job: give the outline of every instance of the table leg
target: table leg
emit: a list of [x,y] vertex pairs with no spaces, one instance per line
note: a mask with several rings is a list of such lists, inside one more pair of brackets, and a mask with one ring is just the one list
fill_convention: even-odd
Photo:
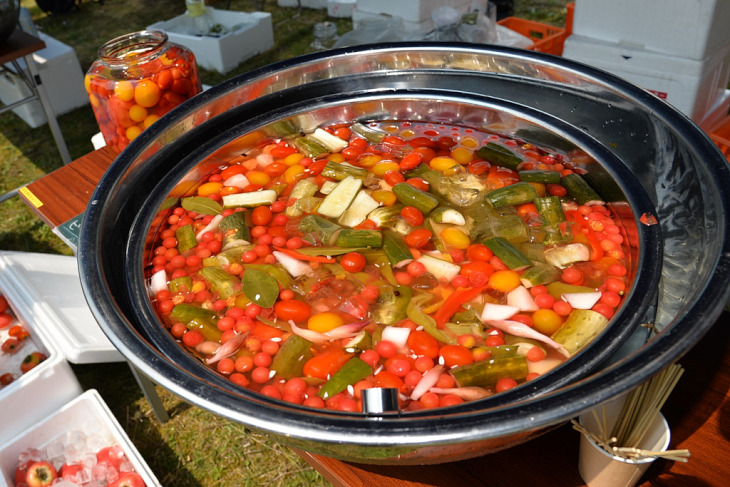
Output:
[[140,388],[145,396],[151,407],[153,412],[160,423],[164,423],[169,420],[169,416],[155,388],[155,384],[147,377],[138,370],[133,364],[128,362],[128,364]]
[[49,98],[41,80],[36,64],[31,54],[24,57],[31,79],[31,81],[38,96],[46,116],[47,122],[50,129],[64,164],[68,164],[71,160],[70,154],[67,147],[61,130],[54,112]]

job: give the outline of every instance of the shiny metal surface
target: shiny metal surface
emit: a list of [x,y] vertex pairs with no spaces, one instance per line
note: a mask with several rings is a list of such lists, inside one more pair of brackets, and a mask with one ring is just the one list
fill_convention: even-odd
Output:
[[[563,59],[526,51],[468,45],[400,44],[388,46],[369,46],[321,53],[269,66],[218,85],[182,105],[137,138],[105,174],[88,207],[78,250],[83,289],[97,320],[118,349],[152,380],[202,407],[268,432],[292,446],[348,460],[373,463],[435,463],[480,455],[518,443],[634,386],[681,357],[710,327],[728,299],[728,214],[730,179],[727,161],[707,137],[683,115],[643,90],[606,74]],[[649,309],[656,314],[655,327],[659,333],[638,349],[623,350],[606,368],[583,353],[558,373],[545,375],[539,390],[526,387],[460,407],[385,418],[381,421],[364,420],[362,416],[299,408],[235,389],[206,368],[193,366],[185,353],[163,334],[146,305],[140,262],[152,214],[169,191],[186,172],[193,179],[237,144],[236,138],[264,123],[318,108],[316,121],[351,117],[354,112],[341,103],[348,98],[358,101],[356,115],[367,118],[424,114],[479,125],[487,124],[509,134],[527,125],[548,126],[547,137],[557,135],[590,150],[600,169],[620,183],[618,202],[626,198],[631,207],[657,215],[662,230],[641,225],[636,230],[648,258],[635,262],[662,272],[641,272],[631,304],[621,311],[621,320],[637,324]],[[632,328],[626,327],[601,338],[614,353]]]

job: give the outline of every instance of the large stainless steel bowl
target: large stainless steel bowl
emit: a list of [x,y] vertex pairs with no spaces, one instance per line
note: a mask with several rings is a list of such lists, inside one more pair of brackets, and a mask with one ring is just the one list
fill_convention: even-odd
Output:
[[[709,139],[683,115],[645,91],[602,72],[556,57],[513,49],[457,44],[396,44],[330,51],[266,67],[214,87],[176,109],[138,137],[116,160],[94,192],[83,224],[79,250],[79,263],[84,291],[96,318],[117,349],[153,381],[201,407],[264,431],[293,446],[342,459],[372,463],[435,463],[476,456],[521,442],[635,386],[679,358],[701,338],[720,313],[728,297],[728,251],[727,232],[730,179],[727,161]],[[162,329],[148,301],[142,266],[152,220],[167,194],[185,180],[195,180],[233,151],[245,148],[248,132],[284,118],[303,123],[350,120],[353,116],[361,119],[404,118],[434,119],[525,134],[553,143],[578,145],[588,151],[590,170],[604,181],[616,208],[626,210],[625,225],[636,241],[632,267],[637,282],[613,325],[587,351],[533,383],[496,396],[457,407],[403,414],[369,416],[308,409],[274,400],[237,388],[190,357]],[[655,332],[646,343],[646,328],[637,325],[645,320],[653,323]],[[660,226],[640,223],[643,213],[658,219]]]

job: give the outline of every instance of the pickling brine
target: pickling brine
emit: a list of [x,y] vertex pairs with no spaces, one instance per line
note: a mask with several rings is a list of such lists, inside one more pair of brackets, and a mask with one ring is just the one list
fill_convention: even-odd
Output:
[[608,327],[630,284],[627,235],[619,219],[572,160],[580,154],[556,151],[497,134],[455,126],[421,122],[393,121],[320,127],[310,133],[261,138],[254,150],[228,160],[157,216],[154,252],[146,263],[153,305],[171,334],[187,350],[234,383],[280,400],[312,407],[356,412],[362,410],[361,391],[373,387],[398,389],[402,411],[449,406],[490,396],[521,385],[572,358]]

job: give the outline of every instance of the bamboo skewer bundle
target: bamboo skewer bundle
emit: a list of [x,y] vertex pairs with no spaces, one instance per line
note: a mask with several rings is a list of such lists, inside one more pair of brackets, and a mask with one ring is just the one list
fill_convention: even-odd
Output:
[[609,431],[605,406],[601,406],[601,415],[595,410],[592,411],[599,431],[595,433],[589,431],[575,420],[572,421],[573,427],[591,439],[598,445],[609,453],[630,460],[635,460],[660,457],[671,460],[686,461],[689,456],[689,450],[648,451],[638,448],[647,433],[659,414],[661,409],[683,373],[682,367],[678,364],[673,364],[662,371],[629,393],[618,416],[613,428]]

